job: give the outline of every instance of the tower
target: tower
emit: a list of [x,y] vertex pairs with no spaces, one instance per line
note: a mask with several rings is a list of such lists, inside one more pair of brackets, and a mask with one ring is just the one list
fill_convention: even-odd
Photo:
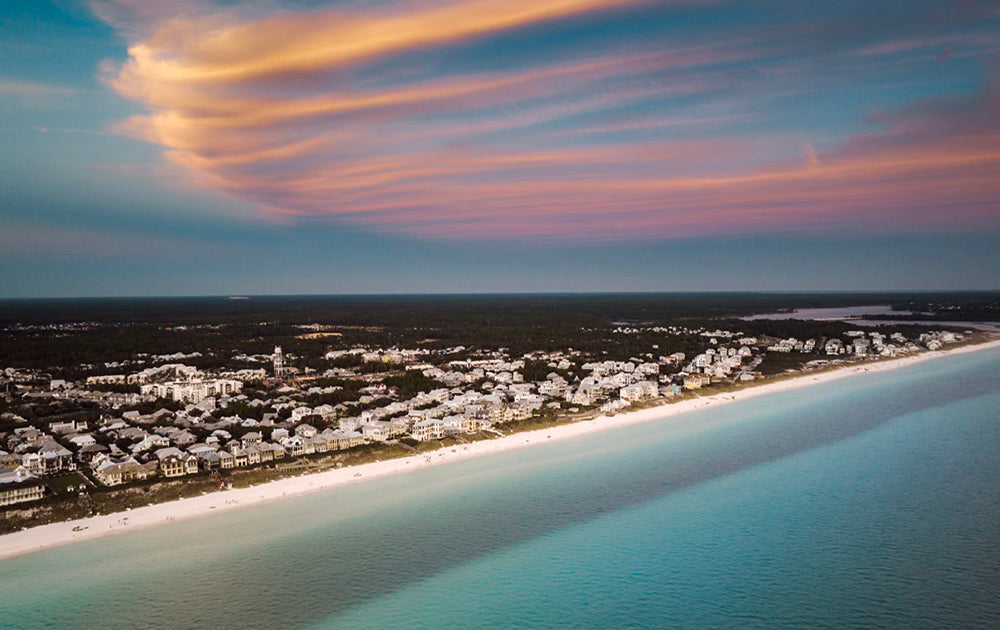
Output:
[[283,357],[282,350],[280,346],[276,346],[274,350],[273,359],[274,375],[278,377],[282,376],[283,372]]

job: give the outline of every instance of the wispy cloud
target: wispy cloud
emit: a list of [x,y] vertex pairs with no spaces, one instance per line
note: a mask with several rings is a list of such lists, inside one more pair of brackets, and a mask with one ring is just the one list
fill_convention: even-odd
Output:
[[[984,50],[983,26],[930,36],[923,25],[908,32],[845,38],[846,22],[818,29],[812,24],[789,24],[787,39],[763,37],[771,28],[751,27],[698,38],[668,29],[662,38],[618,39],[618,45],[567,45],[564,50],[495,61],[496,38],[554,29],[599,15],[618,16],[681,4],[632,0],[434,0],[343,5],[338,8],[302,11],[260,3],[244,6],[189,3],[173,6],[139,0],[105,0],[95,4],[96,11],[130,38],[129,59],[104,77],[116,91],[149,107],[150,113],[122,122],[119,131],[157,144],[198,183],[254,203],[276,215],[313,220],[332,218],[377,229],[440,238],[623,238],[782,229],[792,225],[837,230],[855,226],[934,225],[942,220],[995,223],[996,187],[989,176],[1000,168],[1000,127],[987,110],[1000,108],[994,91],[954,100],[951,107],[906,108],[870,118],[852,134],[842,134],[839,148],[816,150],[811,130],[781,129],[783,113],[773,104],[877,72],[908,72],[927,65],[926,51],[960,42],[964,50]],[[893,57],[873,70],[870,58]]]
[[17,97],[37,99],[46,98],[53,98],[69,96],[75,94],[77,90],[69,88],[39,83],[11,80],[0,79],[0,98],[7,97]]

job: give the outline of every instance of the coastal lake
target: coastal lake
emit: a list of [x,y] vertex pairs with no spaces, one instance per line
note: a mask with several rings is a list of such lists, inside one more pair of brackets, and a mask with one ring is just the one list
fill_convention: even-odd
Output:
[[815,321],[834,320],[850,321],[851,325],[872,327],[902,325],[916,325],[937,328],[946,327],[961,328],[991,332],[1000,332],[1000,324],[991,322],[897,319],[863,319],[872,316],[910,316],[915,312],[903,310],[895,311],[888,305],[873,305],[871,306],[861,306],[826,308],[815,308],[797,309],[793,311],[757,314],[739,318],[746,321],[761,320],[811,320]]
[[831,308],[807,308],[784,312],[766,313],[752,315],[739,318],[747,321],[758,320],[787,320],[791,319],[804,320],[832,320],[845,319],[869,316],[881,316],[890,315],[905,316],[913,313],[905,310],[895,311],[888,305],[871,305],[867,306],[835,307]]
[[996,628],[1000,623],[1000,352],[993,348],[746,400],[677,417],[373,480],[274,503],[72,545],[0,561],[0,627],[23,628],[760,628]]

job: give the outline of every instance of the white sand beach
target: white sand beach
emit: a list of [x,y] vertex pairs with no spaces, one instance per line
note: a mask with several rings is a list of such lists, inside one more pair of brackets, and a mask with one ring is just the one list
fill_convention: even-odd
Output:
[[929,352],[897,359],[846,366],[838,369],[769,382],[737,391],[707,395],[637,411],[621,413],[535,431],[516,433],[497,439],[480,441],[423,454],[278,480],[252,487],[228,490],[134,509],[124,512],[40,526],[0,536],[0,559],[148,527],[165,525],[182,520],[246,507],[385,476],[559,440],[563,440],[649,421],[672,421],[683,427],[678,417],[688,412],[768,394],[810,386],[860,374],[885,371],[944,356],[1000,347],[1000,339],[983,344],[964,346],[949,350]]

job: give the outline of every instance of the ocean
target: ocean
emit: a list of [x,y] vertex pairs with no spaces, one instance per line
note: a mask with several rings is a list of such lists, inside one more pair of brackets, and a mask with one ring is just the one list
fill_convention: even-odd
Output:
[[1000,349],[953,356],[707,409],[663,422],[653,422],[360,483],[310,495],[0,561],[0,628],[997,628],[1000,621]]

